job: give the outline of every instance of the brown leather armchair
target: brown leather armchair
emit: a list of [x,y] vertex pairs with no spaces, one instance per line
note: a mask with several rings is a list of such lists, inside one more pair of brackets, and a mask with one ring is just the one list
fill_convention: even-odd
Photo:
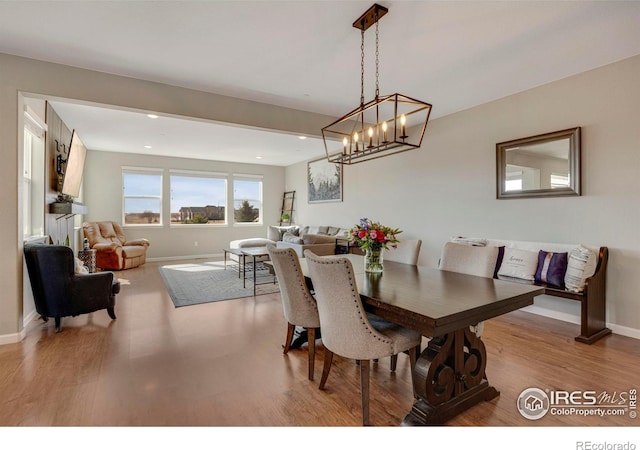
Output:
[[96,267],[103,269],[114,270],[120,270],[132,268],[145,264],[147,248],[151,245],[147,239],[139,239],[127,241],[120,223],[109,221],[103,221],[101,222],[87,222],[83,223],[83,228],[84,236],[88,239],[90,248],[96,250]]

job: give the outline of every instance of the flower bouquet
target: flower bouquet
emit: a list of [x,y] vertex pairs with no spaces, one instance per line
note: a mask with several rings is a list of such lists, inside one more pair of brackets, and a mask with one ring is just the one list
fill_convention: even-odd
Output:
[[388,249],[390,244],[393,249],[399,241],[396,235],[402,232],[400,229],[388,227],[383,225],[378,222],[374,222],[367,218],[362,218],[359,224],[355,225],[350,231],[350,241],[358,245],[361,249],[365,251],[365,272],[382,272],[383,268],[382,253],[382,249]]

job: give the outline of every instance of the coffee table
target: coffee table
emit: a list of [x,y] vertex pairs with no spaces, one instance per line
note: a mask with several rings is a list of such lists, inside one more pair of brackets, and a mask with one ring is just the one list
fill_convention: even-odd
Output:
[[[224,249],[225,267],[225,271],[227,264],[227,254],[230,253],[238,256],[238,271],[239,275],[243,280],[243,288],[246,287],[247,276],[249,275],[253,281],[253,295],[256,295],[258,284],[265,284],[272,281],[275,285],[276,280],[275,276],[270,273],[269,275],[259,276],[256,271],[263,268],[267,270],[267,267],[263,267],[261,263],[266,256],[268,260],[269,256],[268,250],[264,247],[247,247],[245,248]],[[257,281],[260,278],[265,278],[269,278],[270,281],[262,282]],[[247,258],[249,258],[251,262],[247,263]],[[249,264],[249,271],[247,271],[247,264]]]

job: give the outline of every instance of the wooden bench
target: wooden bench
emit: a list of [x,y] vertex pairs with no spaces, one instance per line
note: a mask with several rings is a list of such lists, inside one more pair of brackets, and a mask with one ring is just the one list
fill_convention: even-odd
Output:
[[[612,332],[606,325],[606,275],[608,260],[608,247],[599,247],[597,264],[594,274],[585,280],[585,286],[583,292],[575,292],[543,284],[533,283],[545,287],[545,295],[579,301],[581,305],[580,322],[580,335],[576,336],[575,340],[582,343],[591,344]],[[487,246],[503,246],[532,251],[536,249],[550,251],[571,251],[571,245],[527,242],[523,241],[510,241],[489,239],[485,241]],[[503,277],[498,277],[506,281],[532,284],[529,281]]]
[[580,322],[581,330],[581,334],[575,338],[576,341],[591,344],[612,332],[606,325],[606,272],[608,260],[608,247],[600,247],[598,262],[594,275],[586,280],[584,291],[579,293],[551,287],[544,286],[546,295],[581,301],[581,317]]

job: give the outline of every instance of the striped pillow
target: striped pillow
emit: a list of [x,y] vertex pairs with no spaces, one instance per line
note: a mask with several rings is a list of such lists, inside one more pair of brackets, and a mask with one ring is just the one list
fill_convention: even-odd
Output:
[[596,253],[582,245],[580,245],[570,252],[568,262],[567,269],[564,280],[566,289],[575,292],[583,292],[586,280],[595,273],[598,257]]

